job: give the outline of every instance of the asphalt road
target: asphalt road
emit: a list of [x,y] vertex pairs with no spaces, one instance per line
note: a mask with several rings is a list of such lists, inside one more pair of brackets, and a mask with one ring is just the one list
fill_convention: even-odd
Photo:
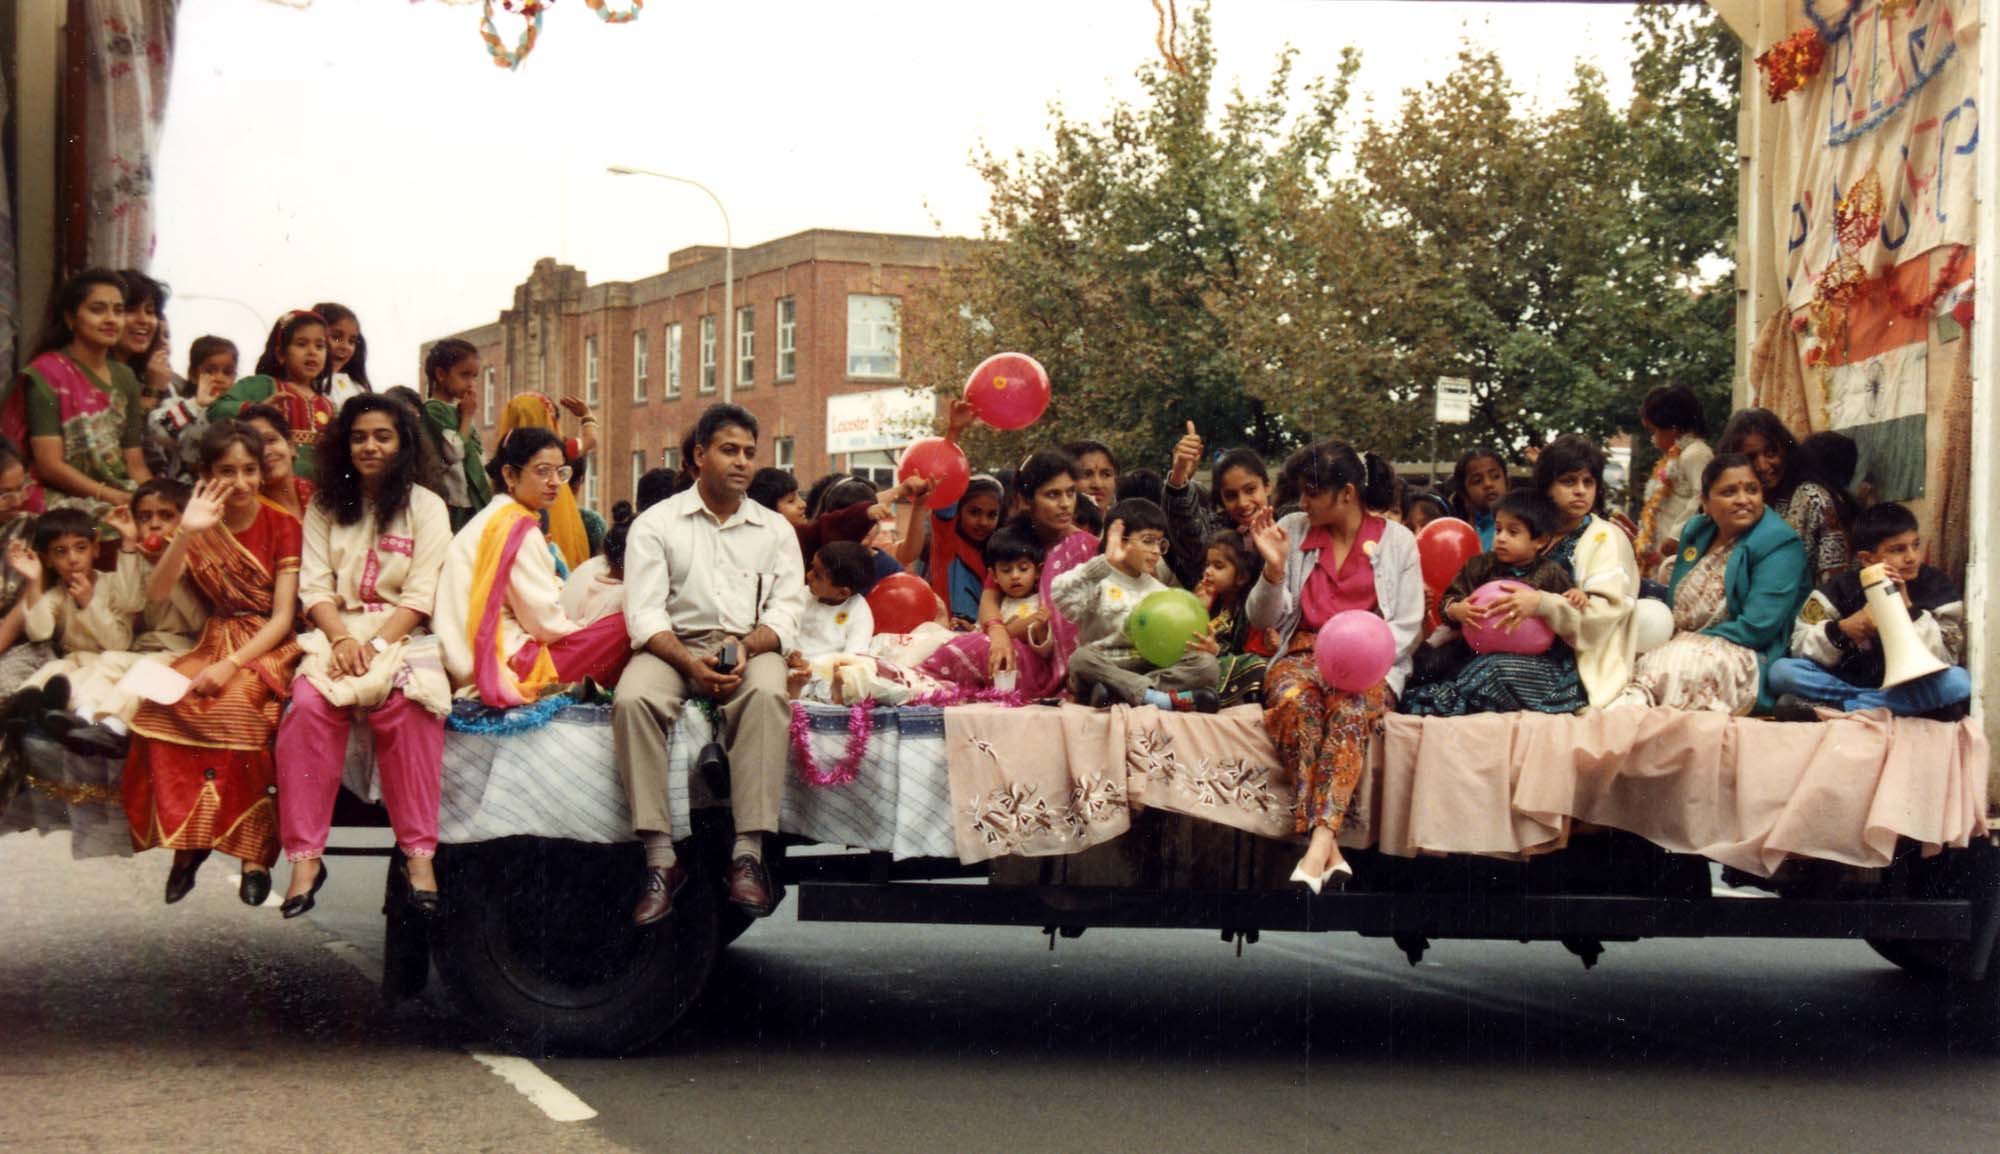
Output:
[[380,860],[337,859],[319,910],[304,924],[243,908],[215,862],[185,905],[159,904],[166,855],[72,864],[63,835],[0,837],[0,1151],[181,1150],[723,1151],[1291,1149],[1509,1151],[1991,1151],[2000,1147],[2000,1061],[1947,1050],[1935,1003],[1863,946],[1843,943],[1665,942],[1613,946],[1593,972],[1555,945],[1441,943],[1414,969],[1388,941],[1272,934],[1243,953],[1201,932],[1094,931],[1051,950],[1035,930],[801,925],[781,913],[733,946],[700,1011],[654,1054],[621,1060],[546,1060],[537,1065],[597,1116],[561,1123],[465,1053],[480,1044],[433,1004],[381,1008],[365,970],[379,950]]

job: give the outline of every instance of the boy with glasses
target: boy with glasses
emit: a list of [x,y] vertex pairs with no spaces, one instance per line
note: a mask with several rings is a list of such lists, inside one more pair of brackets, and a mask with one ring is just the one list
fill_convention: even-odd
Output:
[[1161,578],[1169,528],[1165,512],[1151,500],[1133,498],[1113,504],[1107,515],[1102,555],[1058,577],[1050,587],[1055,609],[1078,628],[1078,645],[1069,662],[1069,688],[1077,700],[1093,707],[1148,704],[1180,711],[1215,712],[1219,706],[1217,646],[1214,638],[1204,633],[1192,637],[1178,662],[1156,669],[1132,644],[1124,632],[1128,616],[1146,597],[1169,587]]

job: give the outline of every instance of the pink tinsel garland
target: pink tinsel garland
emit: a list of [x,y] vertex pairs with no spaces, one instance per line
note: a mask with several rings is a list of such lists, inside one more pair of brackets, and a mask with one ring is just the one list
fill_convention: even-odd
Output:
[[[848,709],[848,745],[844,756],[830,769],[823,768],[811,749],[810,715],[804,703],[793,702],[790,729],[791,744],[800,761],[800,777],[809,784],[822,787],[845,786],[856,779],[860,763],[865,757],[873,732],[873,702],[859,703]],[[1027,704],[1027,699],[1016,691],[970,690],[960,686],[951,686],[904,701],[903,707],[943,707],[976,703],[989,703],[1017,707]]]

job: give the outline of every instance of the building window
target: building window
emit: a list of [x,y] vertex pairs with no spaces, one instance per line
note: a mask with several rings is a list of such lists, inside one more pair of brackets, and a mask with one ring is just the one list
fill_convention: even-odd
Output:
[[716,391],[716,319],[713,315],[701,317],[700,326],[700,362],[698,392],[705,395],[712,394]]
[[483,370],[481,406],[484,423],[490,428],[494,422],[494,411],[496,403],[496,370],[492,367],[487,367]]
[[662,449],[661,467],[677,472],[681,469],[681,450],[676,444]]
[[848,297],[847,373],[851,377],[894,379],[900,377],[900,297],[853,294]]
[[596,453],[584,458],[584,505],[594,510],[599,509],[599,471],[596,466]]
[[788,473],[794,472],[795,454],[795,438],[787,436],[773,439],[774,466]]
[[585,400],[588,405],[597,405],[599,396],[599,360],[597,338],[589,335],[585,340]]
[[638,331],[633,334],[633,361],[634,383],[633,398],[635,402],[644,402],[647,398],[647,380],[649,373],[649,357],[648,334],[643,331]]
[[682,336],[682,326],[678,323],[667,325],[666,334],[666,398],[677,399],[681,394]]
[[754,307],[738,308],[736,318],[737,330],[735,336],[737,348],[737,387],[749,388],[754,382],[754,363],[755,320]]
[[782,381],[795,379],[796,373],[796,311],[794,298],[787,297],[777,301],[777,366],[776,379]]
[[630,499],[636,504],[638,498],[639,482],[646,469],[645,463],[646,455],[643,450],[634,450],[631,455],[631,488]]

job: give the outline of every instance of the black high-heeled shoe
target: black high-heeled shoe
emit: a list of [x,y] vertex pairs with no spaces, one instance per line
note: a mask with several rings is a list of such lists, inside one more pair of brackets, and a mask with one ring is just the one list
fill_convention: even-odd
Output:
[[437,890],[422,890],[414,887],[409,874],[406,858],[401,865],[408,903],[414,912],[427,919],[435,918],[441,910],[441,893]]
[[242,874],[239,886],[239,898],[244,904],[254,907],[261,906],[268,897],[271,889],[271,875],[268,870],[258,871],[246,871]]
[[314,908],[316,895],[326,882],[329,871],[323,858],[318,860],[318,873],[308,891],[304,894],[286,898],[280,908],[281,917],[291,919],[302,915]]
[[171,868],[165,884],[164,899],[167,904],[173,904],[182,900],[194,888],[198,871],[203,862],[208,858],[210,851],[198,851],[186,864],[176,864]]

